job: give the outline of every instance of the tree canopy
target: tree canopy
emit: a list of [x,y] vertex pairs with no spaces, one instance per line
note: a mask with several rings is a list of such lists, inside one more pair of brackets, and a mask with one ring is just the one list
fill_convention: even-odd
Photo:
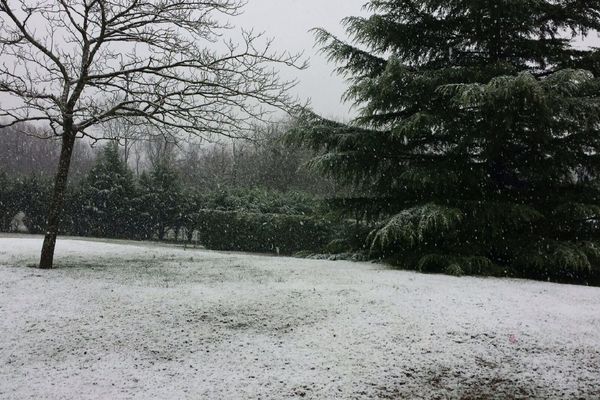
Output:
[[600,267],[598,174],[600,166],[600,52],[574,45],[576,38],[600,29],[600,1],[488,0],[423,1],[401,0],[372,0],[366,5],[372,16],[346,18],[344,23],[352,41],[348,43],[319,28],[315,34],[324,51],[351,83],[345,99],[354,102],[362,112],[353,124],[342,124],[305,112],[302,126],[293,132],[293,138],[319,152],[312,165],[354,187],[354,195],[339,202],[348,210],[358,210],[380,225],[370,237],[373,255],[394,256],[405,266],[428,271],[480,272],[484,269],[510,270],[519,275],[565,279],[597,276]]

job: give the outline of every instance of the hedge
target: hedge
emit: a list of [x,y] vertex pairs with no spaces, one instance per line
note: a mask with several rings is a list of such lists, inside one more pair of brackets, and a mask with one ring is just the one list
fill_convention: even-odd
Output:
[[199,242],[210,249],[220,250],[256,252],[268,252],[284,254],[291,254],[301,251],[321,252],[331,239],[333,231],[331,224],[325,220],[298,215],[266,214],[218,211],[213,210],[201,210],[197,216],[197,229],[199,233]]

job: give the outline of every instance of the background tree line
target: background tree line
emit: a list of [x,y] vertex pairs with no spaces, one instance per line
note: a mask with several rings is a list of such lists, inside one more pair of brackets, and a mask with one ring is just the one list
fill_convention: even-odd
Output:
[[[93,147],[81,141],[75,153],[76,163],[66,195],[67,200],[60,226],[61,233],[67,235],[145,240],[161,240],[198,241],[213,248],[232,250],[291,252],[303,250],[320,251],[331,240],[332,226],[326,221],[322,195],[336,191],[333,183],[314,176],[304,166],[310,157],[309,151],[288,145],[281,140],[288,123],[281,123],[257,129],[251,140],[236,139],[223,143],[170,142],[150,137],[127,143],[111,141]],[[10,144],[14,140],[19,146],[7,146],[1,149],[0,180],[0,230],[9,231],[12,218],[19,212],[25,212],[25,224],[31,233],[43,233],[47,208],[46,200],[51,188],[51,174],[34,166],[56,164],[58,143],[48,139],[39,139],[32,135],[23,138],[6,128],[2,133]]]
[[[319,195],[339,190],[334,181],[325,179],[314,174],[305,166],[313,155],[309,150],[290,145],[282,139],[292,122],[283,121],[262,126],[257,126],[248,138],[223,140],[216,142],[204,142],[191,139],[176,141],[149,133],[136,138],[117,140],[119,156],[131,171],[137,177],[160,164],[169,164],[177,173],[183,184],[188,187],[198,187],[204,190],[223,190],[258,187],[285,192],[290,191],[301,191]],[[0,170],[11,177],[25,177],[34,175],[40,178],[49,178],[54,174],[60,151],[60,143],[57,139],[37,137],[37,128],[31,124],[17,129],[13,127],[0,128],[2,143],[0,147]],[[90,171],[106,142],[79,141],[75,146],[73,158],[73,170],[69,176],[70,181],[77,183]],[[115,123],[106,134],[106,138],[124,136],[115,131],[128,129]],[[23,130],[30,134],[23,135]]]

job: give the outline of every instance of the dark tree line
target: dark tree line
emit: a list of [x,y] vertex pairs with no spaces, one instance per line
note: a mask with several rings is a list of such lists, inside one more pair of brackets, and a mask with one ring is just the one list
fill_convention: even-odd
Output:
[[[85,174],[73,182],[66,194],[68,201],[60,227],[61,233],[80,236],[162,240],[175,234],[180,240],[191,240],[193,232],[197,229],[199,212],[208,210],[254,214],[296,215],[300,217],[315,217],[321,204],[314,194],[305,193],[299,190],[298,182],[308,181],[300,167],[303,154],[293,157],[285,166],[282,160],[273,160],[284,172],[280,174],[281,179],[271,184],[271,178],[263,179],[264,173],[253,162],[272,146],[276,146],[273,151],[279,151],[280,142],[272,138],[262,144],[247,145],[245,158],[235,167],[231,158],[225,158],[217,166],[228,172],[243,165],[245,177],[255,176],[255,180],[238,184],[231,181],[228,174],[210,177],[210,183],[193,175],[183,176],[187,170],[208,165],[213,158],[202,155],[193,165],[183,152],[172,146],[170,151],[146,154],[147,158],[155,157],[137,177],[125,161],[123,150],[116,142],[110,142],[100,148],[92,165]],[[0,230],[9,230],[11,219],[19,212],[25,212],[25,224],[32,233],[42,233],[44,229],[44,214],[47,210],[46,195],[50,192],[51,184],[48,176],[39,175],[9,174],[3,171],[0,181],[0,213],[2,217]],[[279,187],[286,187],[288,191],[279,191]],[[217,151],[232,151],[231,147]],[[217,150],[214,146],[207,154]]]

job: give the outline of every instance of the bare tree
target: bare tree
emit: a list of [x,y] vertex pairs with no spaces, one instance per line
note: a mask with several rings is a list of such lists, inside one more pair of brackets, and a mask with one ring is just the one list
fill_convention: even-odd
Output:
[[149,168],[156,168],[156,166],[165,163],[173,165],[177,156],[178,144],[176,141],[165,138],[155,137],[150,136],[143,143],[147,165]]
[[115,119],[102,124],[103,130],[103,137],[117,141],[122,150],[122,156],[125,163],[129,164],[131,154],[133,148],[139,138],[139,130],[129,125],[126,119]]
[[180,134],[201,135],[216,134],[232,136],[243,135],[253,120],[264,118],[270,106],[286,110],[293,102],[288,93],[294,82],[281,81],[274,70],[273,62],[302,68],[301,56],[273,51],[271,42],[252,32],[242,32],[239,44],[221,39],[221,35],[230,27],[225,20],[240,13],[243,0],[0,0],[0,91],[11,98],[0,105],[0,126],[17,126],[23,122],[44,122],[52,135],[60,136],[62,145],[39,268],[51,268],[73,147],[77,138],[88,137],[97,140],[102,138],[99,126],[115,119],[126,119],[130,126],[144,127],[149,125],[166,137]]
[[[5,172],[10,176],[25,176],[36,175],[46,178],[52,175],[60,154],[60,137],[47,138],[43,130],[33,125],[23,124],[17,127],[0,128],[0,171]],[[70,178],[80,179],[88,172],[93,163],[95,156],[89,144],[83,141],[77,141],[74,146],[72,158],[72,171]]]

